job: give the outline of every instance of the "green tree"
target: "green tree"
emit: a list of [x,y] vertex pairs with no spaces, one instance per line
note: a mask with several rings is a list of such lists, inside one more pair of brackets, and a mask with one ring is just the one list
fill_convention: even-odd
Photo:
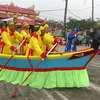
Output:
[[95,20],[93,23],[91,19],[92,18],[79,20],[75,19],[74,19],[71,17],[68,18],[69,22],[67,23],[67,27],[70,29],[74,27],[78,27],[80,29],[93,28],[96,24]]

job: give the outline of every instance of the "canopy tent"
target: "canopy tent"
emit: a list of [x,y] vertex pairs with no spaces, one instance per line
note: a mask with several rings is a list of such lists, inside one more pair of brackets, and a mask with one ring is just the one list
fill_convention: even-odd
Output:
[[17,23],[22,23],[26,22],[30,24],[28,25],[34,25],[35,24],[35,20],[24,16],[21,16],[17,18]]
[[[24,16],[20,16],[19,18],[18,16],[16,22],[19,23],[23,24],[25,22],[29,23],[29,25],[34,25],[35,24],[35,20]],[[6,19],[0,19],[0,21],[7,21],[5,22],[13,21],[13,18],[8,18]]]
[[6,19],[0,19],[0,21],[7,21],[5,22],[13,21],[13,18],[8,18]]

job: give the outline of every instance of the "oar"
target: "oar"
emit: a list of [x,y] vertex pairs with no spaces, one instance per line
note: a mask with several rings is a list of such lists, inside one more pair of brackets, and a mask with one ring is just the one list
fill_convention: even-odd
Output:
[[[15,90],[12,94],[11,97],[14,97],[15,95],[23,84],[30,76],[38,67],[44,60],[44,58],[41,60],[40,61],[35,67],[29,74],[22,82]],[[57,42],[48,52],[46,55],[48,56],[48,55],[53,49],[57,44]]]
[[1,72],[3,68],[4,69],[8,63],[12,58],[15,54],[16,52],[20,47],[26,40],[25,38],[22,42],[21,44],[20,42],[20,44],[10,57],[3,66],[0,70]]

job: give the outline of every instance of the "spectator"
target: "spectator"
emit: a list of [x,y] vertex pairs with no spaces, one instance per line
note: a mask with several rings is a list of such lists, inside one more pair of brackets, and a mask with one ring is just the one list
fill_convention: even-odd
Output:
[[65,52],[68,52],[72,50],[73,51],[77,51],[76,43],[76,39],[78,30],[78,28],[73,28],[72,31],[68,36],[68,42],[65,48]]
[[90,42],[90,36],[89,35],[90,31],[87,31],[86,34],[86,39],[85,46],[88,46],[89,48]]
[[83,34],[81,33],[83,32],[79,32],[79,35],[77,36],[78,44],[81,45],[84,38]]
[[92,33],[91,31],[89,35],[92,39],[91,48],[93,48],[97,50],[98,50],[100,43],[100,29],[94,29],[94,31]]

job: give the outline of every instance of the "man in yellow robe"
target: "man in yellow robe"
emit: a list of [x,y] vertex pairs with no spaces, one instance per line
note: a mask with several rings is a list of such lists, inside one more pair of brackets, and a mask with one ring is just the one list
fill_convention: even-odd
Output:
[[37,55],[42,57],[43,58],[47,57],[46,56],[46,45],[49,44],[53,44],[57,42],[58,41],[54,38],[50,38],[52,37],[48,36],[48,34],[44,34],[47,32],[45,32],[45,28],[41,26],[37,33],[35,34],[33,34],[35,35],[31,37],[27,50],[26,55],[29,56]]
[[[45,32],[46,32],[46,36],[53,39],[57,37],[52,36],[51,29],[48,24],[44,24]],[[51,44],[49,43],[47,43],[46,46],[46,52],[48,52],[53,46],[52,42]],[[56,48],[55,51],[57,51]]]
[[30,40],[31,36],[31,35],[29,31],[29,25],[26,21],[24,24],[23,22],[23,30],[19,33],[23,36],[28,38],[27,39],[20,48],[20,52],[21,54],[25,54],[26,52],[27,46]]
[[6,28],[6,24],[5,23],[1,23],[0,34],[0,52],[1,54],[3,50],[4,42],[2,40],[2,34],[3,32]]
[[9,55],[13,53],[13,51],[17,50],[16,49],[15,43],[18,43],[18,45],[20,41],[21,43],[23,39],[22,35],[21,35],[16,31],[14,29],[14,22],[10,21],[12,22],[9,22],[8,27],[3,31],[2,35],[2,39],[4,43],[3,52],[1,53],[5,54],[9,54]]

